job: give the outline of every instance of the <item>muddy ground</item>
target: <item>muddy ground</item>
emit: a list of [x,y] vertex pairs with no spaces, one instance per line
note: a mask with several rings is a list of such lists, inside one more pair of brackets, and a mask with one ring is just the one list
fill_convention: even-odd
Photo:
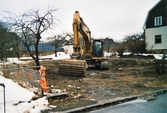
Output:
[[[58,71],[57,67],[58,65],[58,61],[44,61],[40,63],[45,66],[47,69],[47,80],[49,84],[49,86],[55,89],[61,89],[61,91],[65,91],[69,93],[70,95],[69,99],[68,100],[76,98],[83,98],[83,97],[89,100],[93,100],[97,102],[106,101],[118,97],[126,97],[132,95],[144,94],[150,92],[155,91],[161,89],[166,89],[167,87],[167,67],[165,67],[165,71],[164,74],[157,74],[157,73],[154,67],[154,60],[156,60],[152,57],[132,57],[128,56],[130,57],[118,58],[110,58],[107,60],[110,64],[110,68],[107,70],[98,70],[94,68],[91,68],[87,69],[86,73],[86,77],[70,77],[66,76],[58,75]],[[60,100],[58,101],[62,101],[64,100]]]

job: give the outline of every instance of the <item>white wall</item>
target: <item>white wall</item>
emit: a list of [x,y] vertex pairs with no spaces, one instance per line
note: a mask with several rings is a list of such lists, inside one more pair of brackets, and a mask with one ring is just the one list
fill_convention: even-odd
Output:
[[[161,49],[167,49],[167,26],[165,26],[163,27],[152,28],[146,29],[145,36],[146,34],[146,50],[150,50]],[[155,35],[161,35],[161,44],[155,44]]]
[[72,55],[73,51],[73,45],[66,45],[63,47],[66,52],[67,49],[67,54],[68,54]]

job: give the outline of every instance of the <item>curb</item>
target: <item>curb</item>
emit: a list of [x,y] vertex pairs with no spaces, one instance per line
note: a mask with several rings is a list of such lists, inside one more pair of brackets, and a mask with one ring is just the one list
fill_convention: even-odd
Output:
[[77,108],[73,108],[75,109],[59,112],[51,112],[54,113],[76,113],[81,112],[79,113],[84,112],[86,112],[91,111],[95,109],[106,108],[104,107],[112,106],[126,102],[134,100],[139,98],[145,96],[153,94],[159,95],[162,94],[167,93],[167,89],[161,89],[163,90],[153,91],[155,92],[150,92],[145,94],[139,95],[129,96],[122,99],[116,99],[111,101],[105,102],[100,103],[87,106]]

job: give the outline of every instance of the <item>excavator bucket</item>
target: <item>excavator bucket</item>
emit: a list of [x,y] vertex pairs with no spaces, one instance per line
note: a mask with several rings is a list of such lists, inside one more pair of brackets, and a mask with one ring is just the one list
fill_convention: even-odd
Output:
[[76,60],[72,59],[70,60],[61,60],[59,61],[58,72],[59,75],[71,76],[76,77],[84,77],[86,76],[86,72],[87,64],[85,60]]

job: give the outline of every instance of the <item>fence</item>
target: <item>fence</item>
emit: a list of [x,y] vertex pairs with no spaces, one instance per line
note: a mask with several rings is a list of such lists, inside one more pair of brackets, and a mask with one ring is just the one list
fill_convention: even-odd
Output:
[[[5,94],[5,87],[4,83],[0,83],[0,87],[1,85],[3,87],[4,97],[3,95],[4,100],[3,98],[4,102],[4,109],[3,107],[4,111],[3,109],[4,113],[6,113],[6,107]],[[2,99],[1,98],[1,100],[2,100]],[[1,109],[1,108],[0,107],[0,109]]]
[[0,71],[2,75],[3,73],[3,76],[12,80],[15,82],[16,82],[23,87],[24,87],[32,91],[37,92],[38,92],[40,88],[39,79],[39,71],[36,69],[40,67],[36,66],[23,67],[22,65],[16,64],[7,64],[3,63],[3,65],[0,65]]

